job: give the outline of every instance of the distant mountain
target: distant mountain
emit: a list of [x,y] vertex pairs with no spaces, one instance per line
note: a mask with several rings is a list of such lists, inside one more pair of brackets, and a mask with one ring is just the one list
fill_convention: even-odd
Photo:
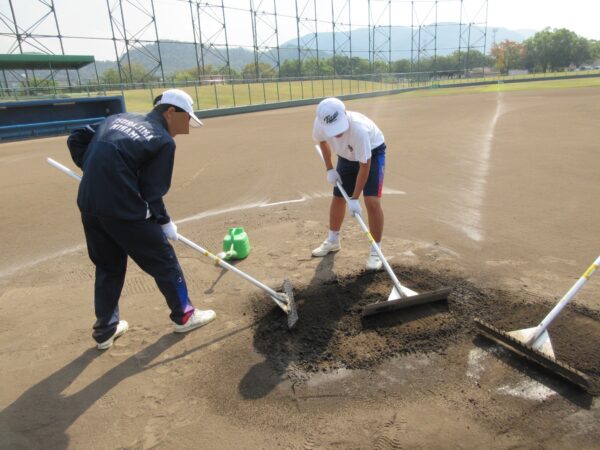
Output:
[[[448,55],[458,50],[460,27],[457,23],[437,23],[437,39],[435,40],[436,26],[430,25],[412,30],[410,27],[391,27],[392,60],[411,58],[411,39],[414,39],[414,56],[420,43],[421,57],[433,56],[435,41],[437,41],[437,55]],[[160,45],[164,73],[166,77],[178,71],[197,67],[194,43],[163,41]],[[354,30],[349,34],[336,32],[336,53],[349,54],[351,37],[353,56],[368,58],[369,40],[369,30],[364,28]],[[520,42],[535,34],[535,30],[523,30],[515,31],[499,27],[488,27],[485,42],[488,53],[494,41],[499,42],[507,39]],[[153,58],[158,58],[158,46],[154,43],[130,51],[130,62],[139,63],[150,69],[157,65]],[[254,52],[247,48],[229,47],[229,58],[232,69],[240,71],[247,65],[254,62]],[[374,32],[371,37],[375,42],[370,44],[380,58],[388,56],[387,30]],[[226,59],[225,48],[213,48],[204,52],[204,65],[212,64],[215,68],[223,66]],[[333,53],[333,32],[317,33],[320,57],[330,57]],[[297,39],[292,39],[280,44],[280,61],[298,59]],[[470,31],[470,47],[483,51],[485,28],[473,26]],[[316,55],[316,41],[314,35],[305,35],[300,38],[303,58]],[[469,38],[469,29],[463,25],[462,32],[461,48],[466,49]],[[262,56],[261,62],[273,60]],[[98,65],[98,73],[103,72]],[[126,62],[122,56],[122,63]]]
[[[384,55],[387,60],[389,47],[388,41],[391,40],[391,60],[410,59],[412,47],[414,56],[421,48],[421,55],[433,56],[434,52],[440,56],[447,56],[460,48],[464,50],[468,47],[481,51],[489,52],[494,42],[498,43],[507,39],[512,41],[521,42],[535,34],[535,30],[523,30],[515,31],[499,27],[487,27],[487,36],[485,27],[472,26],[470,31],[468,26],[451,23],[440,23],[436,25],[428,25],[418,28],[414,28],[402,26],[383,27],[378,31],[372,32],[370,37],[368,28],[360,28],[348,33],[337,32],[335,38],[336,53],[342,53],[349,56],[351,42],[353,56],[368,58],[369,44],[380,59]],[[333,54],[333,33],[329,32],[317,33],[316,40],[314,35],[305,35],[300,38],[301,47],[308,48],[315,52],[318,40],[319,55],[327,56]],[[297,49],[298,43],[297,39],[292,39],[281,44],[281,48],[288,49]],[[297,58],[297,53],[285,50],[286,58]]]
[[[197,63],[194,43],[190,43],[171,41],[161,41],[160,46],[163,68],[165,75],[173,73],[177,71],[195,68]],[[151,44],[139,49],[130,50],[130,59],[132,63],[137,62],[147,67],[157,65],[148,55],[158,56],[158,48],[157,44]],[[252,51],[241,48],[229,47],[229,58],[232,69],[240,70],[246,65],[254,61],[254,55]],[[211,64],[216,67],[222,67],[226,60],[226,48],[220,48],[218,49],[214,48],[204,52],[204,65]],[[198,59],[201,59],[200,52],[198,49]]]
[[[428,25],[417,28],[395,26],[390,29],[383,27],[375,31],[371,30],[371,49],[375,48],[376,58],[388,60],[388,37],[391,29],[391,60],[411,59],[411,46],[415,46],[412,52],[414,58],[417,54],[417,49],[421,48],[421,58],[431,56],[435,53],[440,56],[451,54],[459,48],[466,50],[468,41],[472,49],[483,51],[484,42],[488,54],[493,43],[508,40],[521,42],[535,34],[535,30],[511,30],[500,27],[488,27],[485,36],[485,28],[473,25],[469,31],[468,26],[451,23],[440,23],[436,25]],[[167,77],[178,71],[196,68],[195,44],[175,41],[161,41],[160,48],[164,72]],[[352,45],[352,56],[368,59],[369,41],[369,28],[360,28],[348,33],[337,32],[335,37],[336,53],[350,56],[350,41]],[[333,56],[333,32],[317,33],[317,40],[314,35],[305,35],[300,37],[302,58],[316,56],[316,45],[318,40],[319,57],[327,58]],[[130,50],[129,58],[132,63],[138,63],[150,70],[156,67],[156,60],[158,56],[158,45],[153,43]],[[248,48],[229,47],[229,58],[232,69],[240,71],[247,65],[254,62],[254,52]],[[79,71],[82,81],[96,81],[96,69],[100,77],[105,70],[117,67],[116,61],[96,61],[96,68],[92,65],[85,67]],[[212,48],[204,51],[204,65],[212,64],[215,68],[223,66],[226,59],[226,50],[222,48]],[[288,59],[298,59],[297,39],[291,39],[280,45],[279,56],[282,62]],[[56,80],[66,81],[66,77],[62,71],[57,74]],[[263,54],[260,62],[271,62],[274,58],[268,58]],[[122,55],[121,62],[126,65],[126,58]],[[77,79],[75,74],[71,79]],[[155,74],[160,76],[160,71]]]
[[96,70],[99,76],[101,76],[103,72],[110,68],[116,69],[117,65],[115,61],[106,60],[104,61],[100,60],[95,62],[95,68],[93,64],[86,66],[79,70],[79,73],[83,81],[84,80],[90,80],[94,83],[96,80]]
[[[167,77],[178,71],[196,68],[197,63],[194,44],[190,43],[173,41],[163,41],[159,43],[164,74]],[[129,53],[129,60],[133,63],[140,64],[150,71],[157,66],[158,54],[158,45],[154,43],[131,49]],[[254,62],[254,55],[252,51],[241,48],[229,47],[229,54],[231,68],[239,71],[248,64]],[[215,67],[222,67],[227,59],[225,49],[213,49],[204,52],[204,65],[211,64]],[[99,76],[108,68],[116,69],[117,65],[115,61],[96,61]],[[80,70],[81,79],[90,79],[95,80],[95,72],[92,64]],[[126,68],[128,62],[126,56],[121,56],[121,64]],[[156,70],[155,75],[160,77],[160,71]],[[198,57],[201,65],[201,57],[199,52]]]

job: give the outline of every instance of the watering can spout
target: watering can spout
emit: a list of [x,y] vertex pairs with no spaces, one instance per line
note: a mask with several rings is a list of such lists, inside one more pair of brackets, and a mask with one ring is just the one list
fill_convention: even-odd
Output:
[[238,259],[237,257],[237,253],[235,250],[233,243],[232,243],[228,251],[226,252],[225,253],[225,259],[227,260],[234,259]]

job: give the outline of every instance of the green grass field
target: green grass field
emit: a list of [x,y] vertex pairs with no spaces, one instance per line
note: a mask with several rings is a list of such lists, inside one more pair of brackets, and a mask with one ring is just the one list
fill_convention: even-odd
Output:
[[[346,94],[377,91],[404,87],[400,84],[384,83],[378,83],[360,80],[339,80],[312,80],[285,82],[276,82],[233,84],[218,84],[198,86],[177,87],[191,94],[196,109],[203,110],[255,104],[272,103],[330,96],[337,96]],[[165,89],[143,89],[127,90],[123,92],[127,110],[133,112],[143,112],[151,110],[153,98]],[[108,91],[106,95],[120,95],[121,91]]]
[[[460,95],[476,93],[517,91],[547,89],[557,89],[600,86],[600,72],[598,78],[573,78],[558,80],[544,80],[540,74],[525,75],[513,78],[471,78],[439,81],[439,86],[453,85],[452,88],[439,88],[431,85],[431,81],[417,82],[376,82],[361,80],[335,79],[325,79],[294,81],[275,81],[252,83],[197,85],[177,86],[190,94],[194,100],[194,105],[197,110],[207,110],[230,107],[283,102],[306,99],[416,87],[426,88],[401,94],[413,97],[417,96]],[[45,94],[39,94],[35,97],[19,97],[16,93],[4,101],[23,100],[37,98],[56,98],[104,95],[124,95],[127,111],[144,113],[151,109],[153,98],[167,88],[142,86],[138,88],[110,91],[96,91],[92,86],[88,92],[68,92],[66,88],[53,90]],[[493,84],[460,87],[461,83],[469,83],[492,80]],[[546,77],[572,75],[568,72],[546,74]],[[523,80],[523,82],[504,83],[508,79]]]
[[504,83],[501,81],[493,84],[478,86],[473,86],[449,88],[435,88],[408,92],[402,95],[413,96],[427,96],[467,94],[479,93],[496,92],[528,91],[533,90],[560,89],[588,87],[600,87],[600,77],[598,78],[588,78],[555,80],[543,80],[512,83]]
[[[409,87],[409,84],[385,83],[378,83],[354,80],[308,80],[306,81],[251,83],[228,85],[214,85],[179,87],[191,95],[197,109],[203,110],[255,104],[272,103],[330,96],[379,91]],[[600,87],[600,77],[598,78],[584,78],[557,80],[542,80],[507,83],[500,81],[488,85],[446,88],[433,88],[407,92],[402,95],[417,96],[450,95],[492,92],[503,92],[548,89],[559,89],[583,87]],[[127,110],[134,112],[145,112],[152,108],[152,99],[163,89],[137,89],[124,91]],[[482,81],[477,79],[469,79],[464,82]],[[121,94],[117,91],[106,94]],[[427,84],[421,82],[421,87]],[[412,86],[419,87],[418,83]]]

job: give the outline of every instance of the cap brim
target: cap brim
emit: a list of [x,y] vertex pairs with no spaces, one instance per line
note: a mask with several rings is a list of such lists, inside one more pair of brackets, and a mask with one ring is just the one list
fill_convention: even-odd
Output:
[[191,127],[196,128],[202,127],[204,125],[202,121],[193,113],[189,113],[190,118],[190,122],[189,122]]
[[329,137],[333,137],[345,132],[349,127],[349,122],[347,117],[345,113],[335,123],[328,125],[324,127],[325,134]]

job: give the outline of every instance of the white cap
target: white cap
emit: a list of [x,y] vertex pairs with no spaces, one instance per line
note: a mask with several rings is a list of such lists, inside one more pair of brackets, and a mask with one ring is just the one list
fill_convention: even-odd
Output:
[[333,137],[345,132],[349,128],[349,124],[344,103],[338,99],[333,97],[324,99],[320,102],[317,108],[317,115],[319,122],[322,126],[327,137]]
[[193,101],[192,97],[182,90],[176,89],[171,89],[163,92],[161,99],[157,104],[169,104],[181,108],[190,115],[190,125],[196,128],[204,125],[196,115],[195,115],[193,107]]

